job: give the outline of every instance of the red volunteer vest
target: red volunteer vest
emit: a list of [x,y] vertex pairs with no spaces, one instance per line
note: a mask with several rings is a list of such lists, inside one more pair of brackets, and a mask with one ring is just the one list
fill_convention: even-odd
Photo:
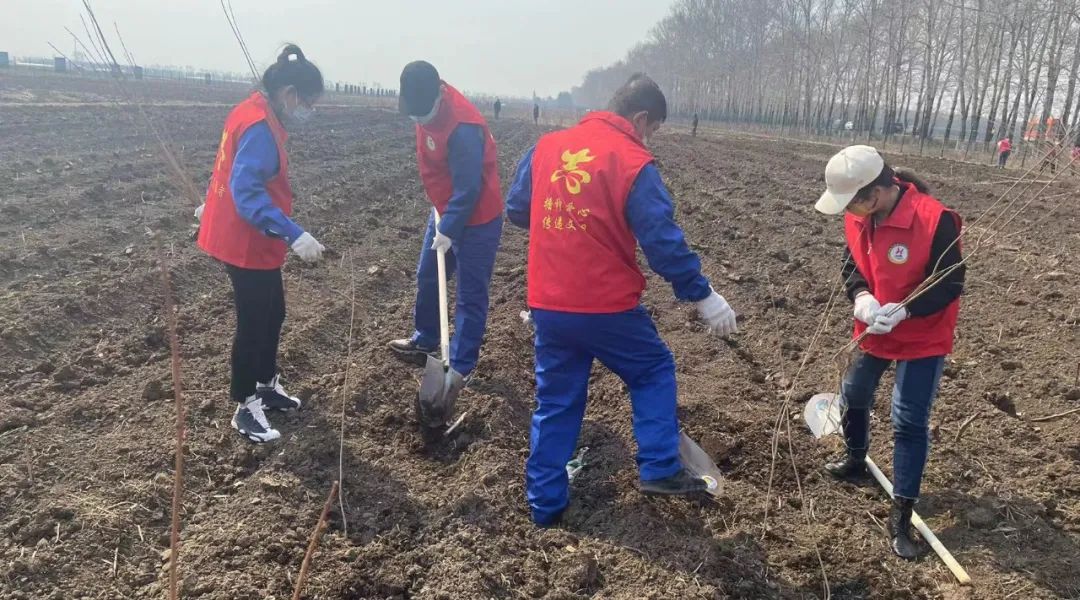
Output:
[[611,112],[593,112],[574,127],[545,135],[536,144],[532,161],[532,189],[528,267],[528,305],[533,308],[576,313],[611,313],[629,310],[637,306],[646,283],[636,259],[636,240],[625,218],[625,205],[634,181],[643,167],[653,161],[653,157],[638,138],[629,121]]
[[[902,302],[926,277],[932,241],[940,219],[945,215],[956,220],[958,228],[961,224],[960,217],[931,196],[919,192],[914,186],[901,183],[902,197],[894,212],[883,222],[871,229],[869,219],[846,214],[845,229],[848,246],[858,270],[866,279],[871,291],[881,304]],[[859,344],[863,351],[876,357],[894,360],[909,360],[950,354],[953,349],[953,338],[959,310],[959,298],[942,311],[925,317],[911,317],[897,325],[890,334],[868,336]],[[868,326],[855,319],[854,337],[861,335]]]
[[230,181],[235,155],[241,138],[248,128],[260,122],[267,122],[277,143],[279,156],[279,173],[266,183],[266,189],[274,204],[287,215],[291,215],[293,194],[288,179],[288,163],[284,145],[287,134],[263,95],[257,91],[234,108],[225,121],[224,129],[207,193],[205,207],[200,222],[198,245],[209,255],[228,264],[243,268],[266,270],[280,268],[284,262],[288,246],[284,241],[268,237],[245,221],[237,212],[231,192]]
[[453,184],[448,159],[448,139],[459,124],[475,124],[482,128],[485,141],[483,164],[483,177],[480,197],[468,225],[479,225],[488,223],[502,214],[503,208],[498,167],[496,145],[483,116],[463,95],[450,85],[443,82],[440,108],[432,121],[424,125],[416,124],[417,158],[421,178],[429,199],[440,215],[444,213],[453,194]]

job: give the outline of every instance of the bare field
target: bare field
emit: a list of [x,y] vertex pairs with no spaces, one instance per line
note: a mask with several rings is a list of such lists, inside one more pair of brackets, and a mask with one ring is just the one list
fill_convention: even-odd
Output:
[[[290,260],[286,268],[288,313],[279,360],[287,383],[307,400],[305,411],[275,421],[284,437],[273,446],[253,447],[229,429],[228,357],[234,322],[226,274],[192,243],[194,205],[176,190],[135,110],[108,105],[111,92],[101,81],[0,76],[0,500],[0,598],[160,598],[165,596],[174,418],[159,274],[147,228],[164,233],[175,285],[189,417],[181,558],[184,598],[289,598],[309,535],[338,468],[339,413],[345,405],[344,489],[348,535],[335,508],[305,592],[308,598],[812,598],[823,596],[816,544],[835,598],[1077,598],[1080,590],[1080,413],[1042,423],[1030,420],[1079,406],[1077,281],[1080,240],[1074,175],[1053,184],[973,259],[954,354],[932,415],[933,446],[918,510],[972,575],[975,586],[962,589],[933,554],[909,565],[891,556],[881,524],[889,510],[883,491],[835,484],[818,467],[842,445],[837,438],[820,444],[794,419],[794,457],[782,442],[771,492],[772,424],[790,386],[796,414],[809,394],[837,387],[838,367],[830,357],[847,342],[851,318],[845,301],[831,315],[828,335],[813,349],[809,339],[833,291],[842,256],[842,225],[812,211],[833,147],[734,136],[692,138],[677,131],[659,135],[654,148],[685,228],[716,287],[743,317],[734,343],[708,338],[660,279],[652,277],[645,301],[678,360],[682,422],[727,474],[727,493],[715,503],[646,499],[637,491],[628,400],[617,377],[597,367],[582,437],[593,461],[574,482],[573,503],[561,529],[537,530],[529,521],[522,486],[533,388],[531,336],[516,316],[524,306],[526,235],[508,226],[493,280],[490,326],[476,378],[459,405],[470,413],[460,434],[443,446],[424,449],[411,411],[419,372],[387,355],[384,342],[410,332],[415,263],[428,207],[418,180],[411,124],[388,109],[345,105],[332,97],[312,125],[289,140],[298,218],[338,256],[313,267]],[[201,191],[207,180],[224,116],[245,90],[143,82],[138,91]],[[948,161],[892,156],[893,163],[915,169],[970,222],[990,206],[1016,173]],[[492,122],[506,185],[517,160],[541,132],[529,120]],[[890,472],[891,440],[886,381],[875,412],[871,455]],[[352,285],[356,293],[352,367],[346,364]],[[791,380],[806,351],[808,369]]]

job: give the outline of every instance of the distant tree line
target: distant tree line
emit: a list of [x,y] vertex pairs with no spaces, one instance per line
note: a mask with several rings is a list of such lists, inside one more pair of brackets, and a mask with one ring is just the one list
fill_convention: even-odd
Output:
[[816,134],[850,122],[866,136],[885,137],[903,132],[925,139],[937,136],[967,146],[1006,136],[1045,139],[1062,134],[1080,119],[1080,20],[1077,0],[911,0],[893,3],[883,0],[677,0],[670,13],[654,27],[648,40],[636,46],[618,63],[591,71],[573,92],[577,104],[599,108],[632,71],[645,71],[668,91],[670,110],[677,115],[699,114],[707,119],[772,125]]

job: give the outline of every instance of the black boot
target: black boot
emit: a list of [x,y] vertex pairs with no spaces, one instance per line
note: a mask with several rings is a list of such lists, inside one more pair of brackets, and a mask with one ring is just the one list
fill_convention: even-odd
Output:
[[438,347],[422,347],[412,338],[394,340],[388,343],[388,347],[401,359],[409,363],[421,366],[425,366],[429,355],[432,355],[438,351]]
[[824,466],[825,471],[832,476],[837,479],[854,483],[860,483],[868,480],[868,473],[865,461],[865,455],[860,453],[849,451],[843,458],[836,461],[826,463]]
[[865,461],[869,440],[869,433],[870,417],[869,410],[857,410],[848,408],[844,410],[841,423],[847,453],[843,459],[827,463],[824,467],[825,471],[837,479],[854,483],[860,483],[868,479],[868,473]]
[[689,472],[684,469],[674,475],[665,479],[645,481],[640,482],[641,491],[647,495],[686,495],[701,492],[707,492],[708,484],[704,479],[692,476]]
[[891,541],[891,547],[896,555],[907,560],[914,560],[919,554],[919,546],[911,533],[911,521],[915,499],[895,497],[889,519],[889,530]]

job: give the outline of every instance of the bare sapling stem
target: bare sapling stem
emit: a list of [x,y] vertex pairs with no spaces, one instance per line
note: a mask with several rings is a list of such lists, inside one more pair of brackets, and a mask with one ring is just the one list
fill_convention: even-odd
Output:
[[[342,389],[342,393],[339,438],[339,455],[338,459],[339,481],[342,487],[339,493],[339,506],[341,513],[344,535],[348,537],[348,520],[345,509],[345,503],[343,486],[344,476],[344,443],[346,419],[346,407],[349,396],[349,376],[352,364],[352,358],[355,318],[355,311],[356,303],[355,274],[354,263],[350,254],[349,264],[350,286],[350,323],[348,331],[347,350]],[[350,253],[346,251],[342,258],[344,263],[345,255]]]
[[325,528],[329,512],[339,488],[339,481],[334,481],[330,490],[315,528],[312,533],[297,579],[292,597],[292,600],[298,600],[300,599],[303,588],[310,566],[311,561],[316,550],[320,539]]
[[175,411],[175,439],[173,492],[171,510],[169,584],[169,600],[176,600],[178,596],[178,577],[180,512],[182,503],[184,458],[183,453],[186,417],[185,404],[183,400],[181,367],[177,327],[177,312],[173,294],[168,262],[159,240],[155,239],[164,294],[164,301],[170,351],[170,361],[173,384]]

